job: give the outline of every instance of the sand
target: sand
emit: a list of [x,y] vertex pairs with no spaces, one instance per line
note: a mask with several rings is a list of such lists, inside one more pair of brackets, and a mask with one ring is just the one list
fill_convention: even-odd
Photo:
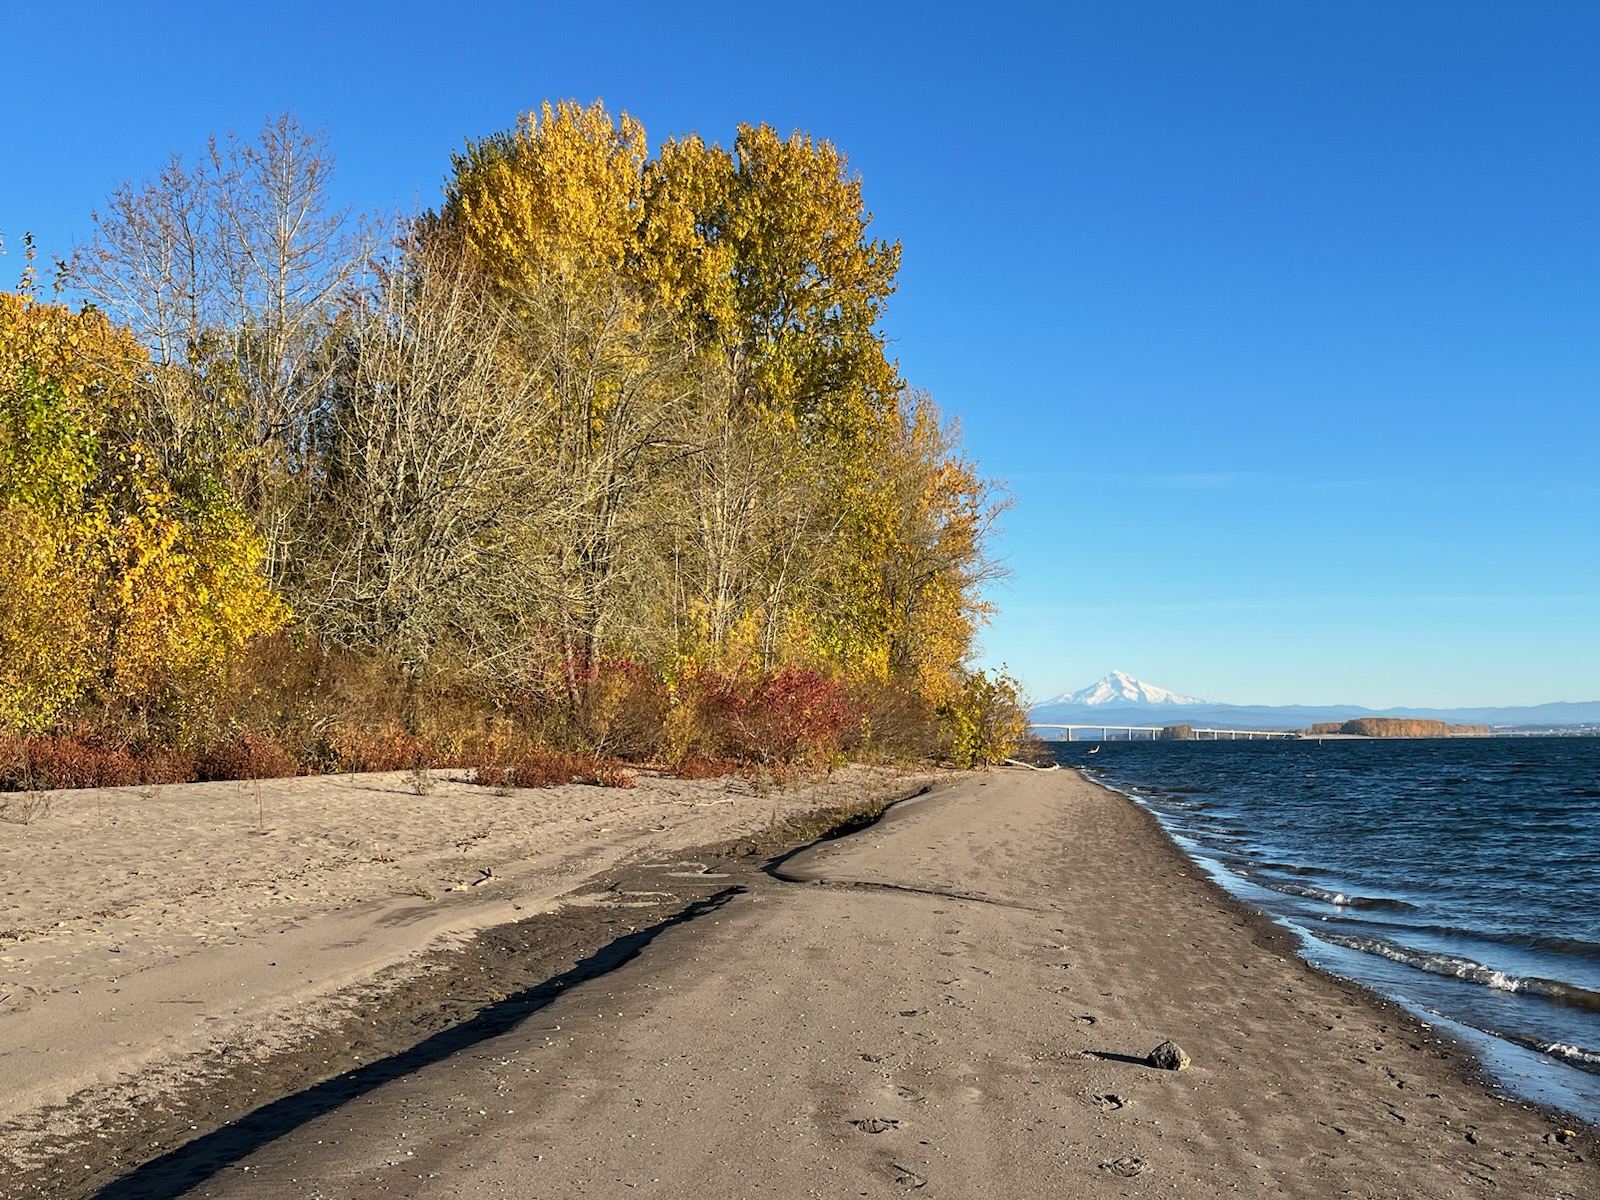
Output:
[[[82,793],[36,825],[4,828],[0,927],[46,929],[0,945],[0,1066],[12,1184],[0,1170],[0,1196],[480,1197],[838,1195],[1007,1196],[1600,1197],[1590,1135],[1472,1081],[1470,1058],[1417,1020],[1295,959],[1290,938],[1207,882],[1137,806],[1070,773],[1008,770],[947,783],[896,807],[877,825],[770,865],[674,852],[730,837],[821,796],[909,784],[854,771],[812,793],[765,798],[659,780],[628,793],[568,788],[501,799],[455,783],[412,797],[400,776],[262,785],[268,833],[256,833],[255,798],[230,785],[133,795],[114,819]],[[1142,1060],[1166,1038],[1193,1056],[1186,1071],[1157,1071]],[[227,802],[232,822],[196,819]]]
[[90,1088],[111,1086],[103,1101],[116,1105],[119,1089],[146,1093],[196,1054],[268,1047],[294,1037],[323,1010],[342,1012],[341,992],[440,944],[458,944],[478,930],[548,909],[583,880],[624,859],[664,847],[722,840],[846,796],[902,794],[920,784],[897,773],[850,767],[795,789],[757,791],[747,780],[692,782],[642,775],[633,790],[575,786],[497,794],[443,770],[428,777],[423,795],[409,773],[56,792],[30,824],[0,824],[0,1128]]

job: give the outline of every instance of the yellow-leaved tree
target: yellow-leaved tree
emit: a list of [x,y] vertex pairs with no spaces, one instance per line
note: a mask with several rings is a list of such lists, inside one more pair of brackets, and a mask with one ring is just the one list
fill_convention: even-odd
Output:
[[683,454],[681,427],[690,388],[687,355],[666,310],[642,287],[635,271],[646,146],[643,129],[625,114],[614,119],[603,105],[544,104],[509,131],[472,144],[456,158],[435,235],[456,238],[514,318],[504,346],[538,390],[529,468],[550,481],[540,513],[528,522],[521,552],[539,561],[550,584],[529,600],[528,623],[543,631],[558,660],[551,666],[575,698],[580,675],[602,660],[610,645],[637,643],[636,630],[618,628],[616,614],[654,573],[659,545],[651,536],[660,515],[650,502],[659,492],[664,466]]
[[960,454],[957,430],[942,423],[930,400],[906,387],[887,351],[879,320],[896,284],[900,245],[874,237],[859,178],[829,141],[758,125],[741,126],[728,149],[694,135],[668,140],[653,159],[639,123],[595,105],[551,104],[456,156],[437,228],[458,240],[520,322],[514,350],[546,389],[546,426],[535,440],[569,487],[550,496],[547,549],[560,559],[555,608],[539,618],[561,634],[569,665],[592,666],[604,645],[671,669],[766,670],[797,664],[864,685],[899,680],[934,708],[960,694],[976,629],[987,612],[978,588],[995,571],[984,552],[998,493]]
[[694,136],[668,141],[646,171],[639,272],[679,317],[696,350],[714,361],[718,387],[701,391],[700,473],[686,493],[701,506],[694,525],[704,583],[691,608],[706,615],[705,637],[713,654],[723,651],[729,630],[760,629],[754,651],[763,666],[799,659],[839,676],[883,678],[889,670],[888,614],[871,582],[894,523],[877,476],[895,432],[904,387],[885,349],[878,321],[895,284],[900,246],[871,238],[859,180],[833,144],[798,133],[784,137],[767,125],[745,125],[727,150]]
[[0,294],[0,684],[0,727],[33,733],[59,726],[91,706],[139,733],[162,721],[181,726],[192,720],[233,653],[254,635],[280,626],[288,614],[258,573],[262,548],[238,504],[214,478],[166,478],[139,440],[136,397],[156,368],[130,335],[99,314],[42,302],[26,291]]

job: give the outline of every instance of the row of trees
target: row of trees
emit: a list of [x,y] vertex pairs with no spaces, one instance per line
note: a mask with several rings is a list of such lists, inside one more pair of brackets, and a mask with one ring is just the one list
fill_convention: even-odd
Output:
[[330,206],[328,149],[287,116],[116,192],[61,275],[92,303],[79,313],[38,298],[31,278],[0,304],[0,498],[11,516],[0,542],[7,577],[0,605],[0,724],[39,731],[94,713],[170,741],[198,736],[251,640],[288,624],[301,644],[386,665],[408,702],[401,719],[418,726],[420,698],[448,679],[503,707],[537,698],[581,734],[600,676],[645,680],[671,704],[800,670],[855,698],[858,718],[895,711],[945,728],[945,749],[972,759],[1004,748],[969,744],[1016,696],[966,668],[994,568],[984,549],[1001,504],[929,397],[906,386],[887,354],[878,321],[895,286],[900,246],[872,238],[858,182],[829,143],[746,125],[727,150],[692,136],[650,150],[641,126],[602,107],[560,103],[456,154],[440,209],[382,231]]

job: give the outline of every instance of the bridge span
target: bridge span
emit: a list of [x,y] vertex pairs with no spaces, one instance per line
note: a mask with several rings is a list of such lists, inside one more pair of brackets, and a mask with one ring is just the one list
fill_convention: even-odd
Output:
[[[1067,741],[1160,740],[1167,727],[1118,725],[1062,724],[1030,723],[1030,728],[1049,739],[1048,731],[1064,731],[1066,737],[1050,739]],[[1192,740],[1221,740],[1298,739],[1303,735],[1293,731],[1277,731],[1201,728],[1191,727]],[[1097,731],[1099,736],[1074,736]]]

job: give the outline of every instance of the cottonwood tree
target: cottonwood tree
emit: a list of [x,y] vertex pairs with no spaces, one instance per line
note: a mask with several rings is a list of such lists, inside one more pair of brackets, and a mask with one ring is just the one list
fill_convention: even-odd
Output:
[[881,477],[883,493],[893,498],[894,526],[885,554],[877,565],[888,622],[889,671],[892,676],[915,679],[920,692],[935,705],[950,702],[964,677],[963,670],[979,626],[993,610],[981,589],[1007,575],[1005,566],[988,555],[987,547],[1009,499],[1001,485],[980,475],[975,464],[962,454],[959,424],[944,419],[928,393],[911,389],[899,414],[893,448]]
[[639,631],[614,625],[622,590],[650,585],[661,532],[658,498],[669,482],[671,465],[693,450],[684,423],[692,390],[683,349],[672,337],[673,324],[660,308],[649,303],[625,277],[614,277],[601,285],[550,275],[516,292],[517,348],[543,399],[543,421],[535,431],[537,449],[558,480],[540,523],[550,559],[560,564],[548,626],[559,635],[570,690],[577,671],[601,662],[611,641],[637,648]]
[[[871,238],[859,182],[831,143],[758,125],[741,127],[730,151],[691,137],[668,142],[646,170],[638,270],[676,310],[702,352],[719,360],[729,385],[702,398],[708,406],[724,408],[711,426],[753,433],[780,448],[785,466],[754,510],[712,485],[697,489],[710,547],[728,546],[727,513],[742,513],[751,533],[767,539],[758,619],[763,662],[778,656],[821,659],[837,671],[883,675],[887,670],[886,617],[872,607],[872,570],[888,520],[876,476],[890,449],[902,386],[876,326],[898,270],[899,246]],[[728,625],[726,565],[734,558],[723,550],[701,602],[714,617],[713,632]]]
[[620,590],[642,582],[653,552],[649,500],[660,491],[665,466],[686,453],[682,420],[691,389],[688,351],[670,311],[641,286],[634,271],[645,146],[643,129],[625,114],[615,119],[598,103],[587,108],[566,101],[529,115],[514,129],[476,143],[456,157],[439,223],[461,241],[517,320],[509,352],[520,357],[545,398],[543,422],[535,432],[539,450],[562,482],[543,523],[545,552],[560,565],[547,625],[559,642],[568,689],[575,691],[578,673],[601,661],[613,632],[624,643],[638,639],[612,627]]

